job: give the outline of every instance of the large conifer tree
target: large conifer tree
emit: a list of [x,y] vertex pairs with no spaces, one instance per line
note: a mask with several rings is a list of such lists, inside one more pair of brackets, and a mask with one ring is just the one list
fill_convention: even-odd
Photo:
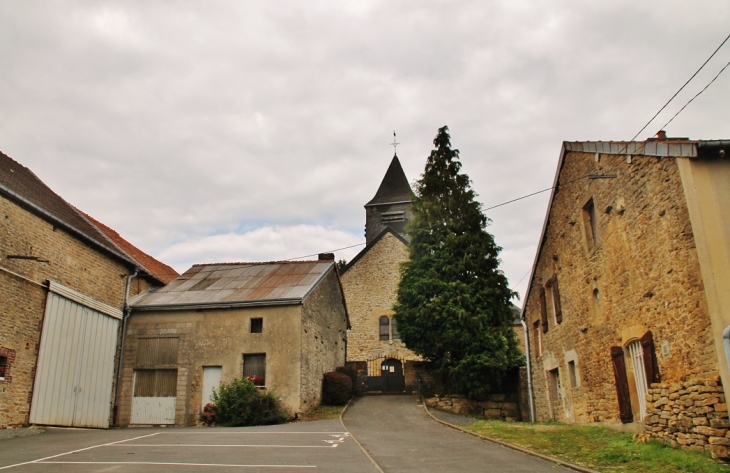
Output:
[[476,398],[500,388],[508,371],[523,364],[523,356],[518,348],[512,327],[515,317],[510,299],[514,296],[503,273],[499,269],[498,248],[492,235],[486,231],[488,221],[475,197],[468,175],[460,173],[459,151],[451,148],[448,127],[440,128],[434,142],[435,148],[428,158],[424,173],[416,184],[413,215],[408,227],[410,259],[404,264],[395,307],[397,325],[401,338],[408,348],[432,362],[450,388]]

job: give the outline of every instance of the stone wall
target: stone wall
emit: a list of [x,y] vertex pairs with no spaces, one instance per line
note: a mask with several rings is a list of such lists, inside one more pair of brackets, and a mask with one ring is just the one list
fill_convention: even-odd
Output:
[[514,421],[519,420],[520,416],[518,396],[515,394],[492,394],[487,396],[487,400],[480,402],[470,400],[461,395],[454,395],[436,396],[425,399],[426,406],[458,414],[475,415],[483,416],[489,419],[498,419],[510,421]]
[[[705,294],[694,239],[677,164],[674,158],[635,156],[627,162],[627,156],[567,152],[550,212],[548,225],[526,303],[525,319],[529,329],[534,397],[538,420],[553,419],[566,422],[591,423],[595,422],[620,423],[617,394],[610,347],[625,347],[648,332],[652,332],[659,371],[663,382],[674,384],[690,378],[709,378],[718,375],[717,354],[714,347]],[[627,357],[627,372],[635,421],[640,421],[639,404],[630,363]],[[557,279],[563,322],[558,322],[551,302],[550,283],[553,277]],[[591,224],[585,209],[592,198],[599,238],[597,245],[591,237]],[[542,332],[540,288],[546,289],[547,333]],[[559,391],[551,392],[550,370],[559,377]],[[615,174],[616,178],[588,179],[584,177],[596,173]]]
[[[4,198],[0,198],[0,267],[13,272],[40,284],[51,279],[97,300],[121,309],[123,304],[126,277],[132,271],[117,259],[97,250],[68,233]],[[0,380],[0,428],[20,426],[28,423],[32,393],[46,299],[46,291],[38,285],[0,270],[0,350],[10,350],[16,355],[11,367],[12,379]],[[17,259],[7,259],[7,255],[34,255],[49,262]]]
[[314,290],[304,302],[302,309],[301,336],[301,380],[299,412],[305,412],[321,404],[323,374],[345,365],[345,354],[347,339],[347,318],[336,270],[334,268]]
[[392,319],[393,313],[392,307],[396,301],[397,289],[400,278],[400,264],[408,258],[407,245],[391,233],[387,233],[342,275],[342,283],[346,298],[351,327],[348,335],[347,360],[352,362],[372,360],[381,357],[388,357],[408,361],[416,361],[421,359],[405,347],[400,339],[379,340],[379,318],[384,315]]
[[730,460],[728,449],[730,445],[730,425],[726,400],[719,378],[707,380],[695,380],[674,384],[652,384],[647,393],[647,414],[645,418],[645,431],[638,437],[643,440],[654,438],[673,446],[692,450],[712,452],[713,457]]

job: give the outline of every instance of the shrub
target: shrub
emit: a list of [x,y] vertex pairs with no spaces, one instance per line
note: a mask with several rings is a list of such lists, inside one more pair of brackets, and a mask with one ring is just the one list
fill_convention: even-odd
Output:
[[204,422],[209,426],[213,424],[216,420],[216,412],[217,408],[215,404],[211,403],[207,403],[204,407],[201,419]]
[[329,372],[324,374],[323,383],[323,390],[322,403],[330,405],[342,405],[347,403],[351,396],[352,390],[352,381],[350,377],[342,373],[336,372]]
[[357,382],[358,374],[357,370],[354,367],[343,366],[336,368],[336,372],[341,373],[346,375],[351,378],[352,383],[353,391],[354,392],[357,386]]
[[270,425],[285,422],[287,416],[274,394],[264,392],[258,389],[251,380],[238,378],[227,384],[221,383],[218,389],[214,389],[213,396],[213,401],[216,407],[215,416],[218,424],[230,426]]

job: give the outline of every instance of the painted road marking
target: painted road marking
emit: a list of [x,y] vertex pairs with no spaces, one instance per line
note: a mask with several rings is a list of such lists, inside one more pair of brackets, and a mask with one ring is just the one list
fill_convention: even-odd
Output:
[[148,465],[171,466],[195,466],[218,467],[225,467],[229,468],[233,467],[244,468],[317,468],[316,465],[267,465],[263,464],[259,465],[235,464],[222,464],[200,463],[164,462],[102,462],[98,461],[80,462],[45,461],[28,462],[30,463],[47,464],[74,465],[83,465],[87,464],[92,465]]
[[133,438],[93,446],[75,450],[54,455],[31,461],[19,463],[2,467],[0,467],[0,470],[6,469],[10,468],[29,464],[38,463],[58,457],[76,453],[93,449],[106,446],[110,446],[129,441],[154,436],[158,434],[156,433],[150,434]]
[[[171,444],[127,444],[123,445],[109,445],[116,447],[123,447],[127,448],[132,447],[175,447],[173,448],[182,447],[202,447],[206,448],[211,447],[237,447],[254,448],[258,447],[271,448],[330,448],[328,447],[319,445],[315,446],[297,445],[247,444]],[[327,440],[325,442],[331,442],[333,441]]]

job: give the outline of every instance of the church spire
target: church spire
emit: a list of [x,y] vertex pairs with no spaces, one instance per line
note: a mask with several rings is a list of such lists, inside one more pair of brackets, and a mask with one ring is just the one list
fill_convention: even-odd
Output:
[[[405,226],[411,215],[413,193],[398,157],[395,153],[375,196],[365,205],[366,213],[366,243],[370,243],[384,230],[388,227],[404,236]],[[394,140],[391,144],[394,148],[398,145],[394,131]]]

